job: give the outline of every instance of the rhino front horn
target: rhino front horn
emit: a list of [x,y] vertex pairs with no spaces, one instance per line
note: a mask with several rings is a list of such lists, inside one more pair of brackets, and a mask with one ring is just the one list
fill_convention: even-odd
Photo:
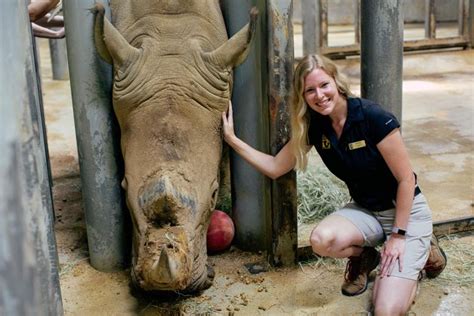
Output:
[[172,283],[177,277],[176,273],[177,269],[175,261],[171,261],[165,248],[163,248],[161,252],[160,257],[156,266],[154,269],[157,281],[163,283]]

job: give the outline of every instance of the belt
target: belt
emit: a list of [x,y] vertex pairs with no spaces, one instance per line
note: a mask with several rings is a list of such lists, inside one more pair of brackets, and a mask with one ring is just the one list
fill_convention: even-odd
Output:
[[415,187],[414,196],[416,196],[421,193],[421,191],[418,185]]

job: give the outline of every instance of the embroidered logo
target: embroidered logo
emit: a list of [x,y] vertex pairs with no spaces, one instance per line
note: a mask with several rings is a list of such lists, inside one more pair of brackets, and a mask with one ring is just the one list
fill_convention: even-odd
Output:
[[330,149],[331,147],[331,145],[329,139],[324,135],[322,135],[322,149]]
[[391,119],[384,124],[387,125],[393,121],[393,119]]

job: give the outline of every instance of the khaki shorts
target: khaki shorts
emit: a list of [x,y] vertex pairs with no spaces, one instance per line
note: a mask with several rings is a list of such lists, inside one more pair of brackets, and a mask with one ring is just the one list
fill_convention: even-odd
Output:
[[[432,231],[432,224],[431,211],[423,194],[419,193],[414,199],[412,209],[407,227],[405,253],[403,257],[403,271],[399,272],[399,264],[398,259],[395,265],[390,276],[394,276],[414,280],[418,280],[419,272],[423,269],[429,254],[430,242]],[[353,223],[360,231],[364,238],[364,242],[363,246],[375,247],[381,244],[390,237],[391,232],[395,216],[395,208],[379,212],[372,212],[355,203],[350,203],[332,214],[336,215],[343,216]]]

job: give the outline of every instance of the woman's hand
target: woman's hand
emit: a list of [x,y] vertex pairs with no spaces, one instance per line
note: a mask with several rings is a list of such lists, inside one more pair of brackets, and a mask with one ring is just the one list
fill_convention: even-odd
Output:
[[405,249],[405,237],[394,234],[392,234],[389,239],[385,244],[382,251],[381,256],[382,260],[381,261],[380,276],[383,277],[389,276],[392,272],[397,260],[399,261],[399,271],[401,272],[403,268],[403,257]]
[[229,105],[227,113],[225,112],[222,113],[223,126],[223,130],[224,140],[228,143],[230,143],[235,136],[233,118],[232,104],[229,100]]

